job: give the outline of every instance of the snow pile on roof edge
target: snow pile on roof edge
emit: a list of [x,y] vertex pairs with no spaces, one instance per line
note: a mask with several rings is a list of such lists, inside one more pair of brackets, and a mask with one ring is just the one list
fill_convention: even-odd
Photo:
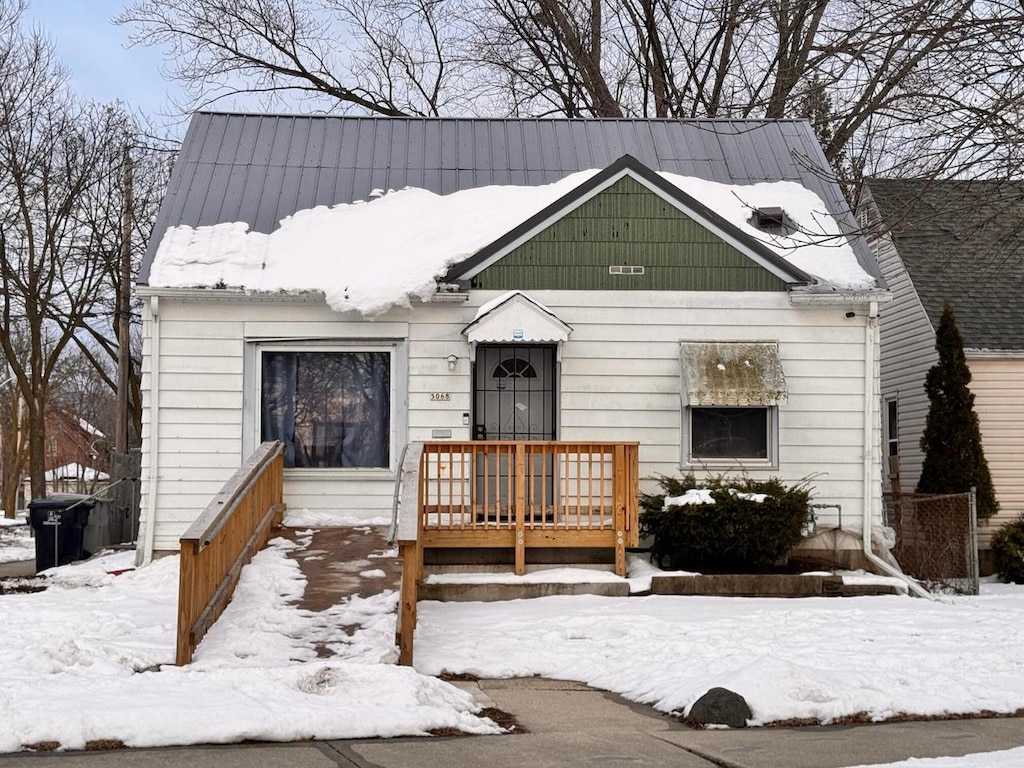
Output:
[[[597,170],[574,173],[553,184],[538,186],[491,186],[465,190],[443,196],[421,189],[407,188],[372,201],[306,209],[284,219],[273,234],[250,232],[247,223],[232,222],[206,227],[174,226],[165,233],[155,257],[149,284],[154,287],[228,287],[268,293],[322,291],[332,309],[374,316],[394,306],[409,306],[412,299],[430,300],[438,280],[452,265],[461,262],[593,177]],[[847,240],[821,199],[794,182],[776,182],[745,186],[728,185],[669,174],[661,176],[798,267],[843,289],[872,288],[874,280],[861,269]],[[759,231],[748,222],[754,208],[766,205],[782,206],[798,231],[784,237]]]

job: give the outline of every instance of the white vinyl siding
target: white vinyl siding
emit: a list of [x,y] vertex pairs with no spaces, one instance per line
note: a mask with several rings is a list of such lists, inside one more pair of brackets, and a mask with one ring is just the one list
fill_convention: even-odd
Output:
[[[195,303],[167,302],[160,303],[161,332],[160,389],[159,469],[156,489],[158,510],[154,538],[156,549],[177,549],[177,539],[205,507],[242,460],[241,417],[242,411],[243,359],[242,324],[221,308]],[[148,398],[144,398],[142,440],[143,511],[147,508],[149,492],[150,430],[152,422]],[[142,386],[144,392],[150,389],[151,364],[148,343],[144,350]],[[143,318],[151,325],[147,303]]]
[[[198,299],[160,298],[160,387],[159,470],[156,490],[157,520],[153,538],[155,550],[177,550],[179,538],[256,445],[254,415],[248,403],[256,392],[250,391],[253,339],[355,339],[375,348],[381,339],[401,338],[408,331],[405,323],[342,322],[322,303],[244,299],[211,300],[208,296]],[[360,470],[377,475],[371,481],[336,482],[336,470],[298,470],[310,474],[309,478],[287,478],[284,499],[291,509],[343,509],[356,518],[390,515],[394,473],[390,470]],[[150,426],[149,398],[144,399],[143,423],[143,509],[145,514],[149,496]],[[146,305],[143,390],[150,390],[152,319]],[[396,360],[392,373],[395,396],[404,404],[405,362]],[[399,450],[398,435],[404,432],[404,420],[400,431],[392,424]]]
[[[851,307],[794,307],[786,293],[716,293],[640,291],[537,291],[529,293],[574,329],[560,351],[556,389],[558,440],[639,441],[643,489],[652,490],[655,474],[678,475],[682,471],[679,343],[683,341],[777,341],[789,393],[788,402],[777,407],[778,468],[750,467],[747,474],[756,479],[776,475],[788,483],[809,481],[816,501],[842,505],[844,526],[857,528],[863,507],[864,445],[865,320],[862,306],[854,318],[845,317]],[[417,304],[413,309],[397,308],[372,321],[332,312],[321,300],[204,295],[200,301],[161,296],[161,412],[156,549],[177,549],[177,539],[255,445],[256,416],[247,390],[258,343],[306,344],[364,340],[367,347],[394,344],[395,461],[406,441],[433,439],[435,429],[455,440],[470,440],[472,404],[472,349],[462,333],[481,305],[500,295],[494,291],[474,291],[466,304]],[[309,477],[285,476],[285,499],[290,508],[329,511],[341,517],[389,518],[395,472],[378,469],[352,480],[326,470],[307,470]],[[149,493],[148,469],[143,470],[145,493]],[[148,463],[150,446],[146,439],[142,456]],[[446,358],[458,358],[452,370]]]
[[[656,474],[677,475],[683,470],[680,442],[681,415],[679,341],[778,341],[789,394],[788,402],[778,407],[778,469],[751,466],[747,474],[760,478],[776,475],[790,483],[812,478],[816,501],[842,504],[845,523],[859,520],[863,504],[865,337],[863,308],[856,318],[845,318],[848,307],[813,308],[791,306],[787,294],[743,293],[605,292],[534,291],[529,294],[574,329],[561,351],[558,400],[560,415],[559,440],[636,440],[640,442],[640,475],[646,489],[654,488],[651,480]],[[469,321],[478,305],[497,297],[498,292],[473,292],[472,305],[463,308]],[[412,327],[411,366],[414,370],[422,348],[416,341],[420,325]],[[439,345],[431,355],[440,366],[443,348]],[[411,439],[429,439],[429,430],[422,435],[410,434]],[[468,439],[469,429],[452,435]],[[420,414],[410,413],[411,423],[421,420]],[[454,406],[449,420],[458,423]]]
[[[883,400],[894,399],[898,400],[898,451],[900,458],[900,486],[905,493],[914,491],[920,474],[923,457],[919,442],[924,429],[929,404],[924,389],[924,379],[929,368],[937,362],[934,330],[894,244],[887,235],[869,241],[878,258],[881,271],[893,294],[893,301],[880,307],[880,361],[881,393]],[[888,461],[882,463],[888,488]]]

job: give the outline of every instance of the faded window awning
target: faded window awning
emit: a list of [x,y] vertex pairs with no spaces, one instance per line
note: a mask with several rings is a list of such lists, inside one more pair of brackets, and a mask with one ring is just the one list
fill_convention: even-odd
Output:
[[682,342],[680,353],[683,399],[689,406],[767,406],[787,402],[788,396],[783,369],[776,343],[762,342]]

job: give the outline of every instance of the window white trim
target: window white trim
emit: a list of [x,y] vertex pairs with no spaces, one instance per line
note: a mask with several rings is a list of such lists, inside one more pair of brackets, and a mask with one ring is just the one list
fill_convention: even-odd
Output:
[[778,469],[779,443],[779,409],[777,405],[754,406],[742,406],[741,409],[759,408],[764,410],[767,421],[767,458],[733,457],[699,457],[693,455],[692,440],[693,436],[692,415],[695,408],[729,409],[737,406],[687,406],[682,409],[681,448],[682,468],[687,469],[731,470],[744,469]]
[[291,341],[249,340],[246,345],[244,364],[243,431],[243,456],[249,456],[259,444],[261,431],[262,371],[262,355],[264,351],[285,352],[383,352],[389,355],[389,428],[388,467],[288,468],[284,470],[285,477],[300,477],[304,479],[351,477],[369,478],[374,477],[393,477],[397,471],[398,456],[401,452],[402,436],[406,435],[406,396],[408,368],[407,357],[407,341],[399,339],[389,340],[368,340],[334,339],[314,340],[303,339]]

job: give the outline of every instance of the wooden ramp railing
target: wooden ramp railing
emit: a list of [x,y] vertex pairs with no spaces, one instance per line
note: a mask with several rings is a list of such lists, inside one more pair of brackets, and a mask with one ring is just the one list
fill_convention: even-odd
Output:
[[416,597],[426,548],[508,548],[514,551],[514,571],[525,573],[527,548],[607,548],[613,551],[615,573],[623,577],[626,572],[626,548],[638,545],[638,443],[546,441],[468,441],[418,443],[403,468],[405,479],[398,539],[403,560],[402,600],[399,627],[400,664],[412,664],[412,640],[416,619]]
[[269,540],[271,528],[280,524],[285,506],[283,502],[283,444],[277,441],[264,443],[244,462],[180,539],[181,554],[177,630],[176,665],[190,664],[195,649],[205,634],[221,614],[230,600],[242,569]]

